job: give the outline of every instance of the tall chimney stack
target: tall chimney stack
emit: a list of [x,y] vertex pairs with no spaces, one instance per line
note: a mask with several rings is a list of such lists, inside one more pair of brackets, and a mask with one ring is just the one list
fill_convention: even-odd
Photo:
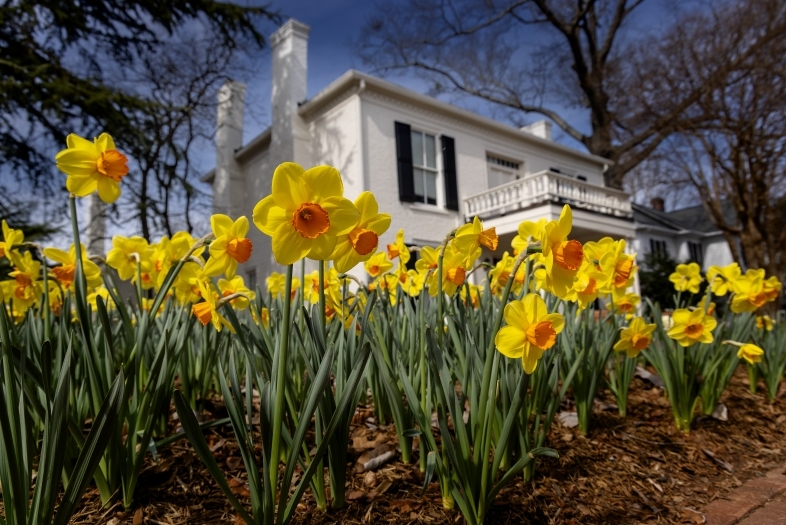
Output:
[[272,118],[272,130],[270,151],[273,168],[282,162],[294,161],[309,169],[311,162],[311,155],[309,145],[308,130],[298,114],[298,105],[307,99],[307,51],[310,26],[291,18],[270,37],[272,56],[272,76],[273,82],[271,96]]
[[247,214],[240,208],[245,201],[243,197],[245,193],[244,182],[238,165],[234,157],[235,151],[242,148],[244,101],[246,85],[238,82],[227,81],[218,91],[218,102],[216,142],[216,159],[215,176],[213,182],[213,213],[227,214],[234,219],[241,215]]

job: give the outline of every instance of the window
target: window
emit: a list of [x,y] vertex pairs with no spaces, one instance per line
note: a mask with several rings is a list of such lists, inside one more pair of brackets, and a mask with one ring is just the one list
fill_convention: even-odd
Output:
[[688,244],[689,256],[691,261],[695,262],[701,266],[703,265],[703,252],[701,243],[690,242],[689,240]]
[[488,172],[488,189],[509,183],[520,178],[520,173],[519,171],[521,163],[513,161],[506,160],[496,156],[487,154]]
[[254,269],[249,269],[247,272],[248,279],[247,286],[250,290],[254,291],[255,290],[257,285],[256,274],[256,270]]
[[667,251],[666,241],[653,239],[650,239],[650,251],[653,253],[657,253],[663,255],[668,255],[668,249]]
[[412,153],[412,158],[415,195],[418,201],[435,205],[437,204],[437,180],[438,172],[436,162],[436,140],[435,136],[418,131],[411,131]]

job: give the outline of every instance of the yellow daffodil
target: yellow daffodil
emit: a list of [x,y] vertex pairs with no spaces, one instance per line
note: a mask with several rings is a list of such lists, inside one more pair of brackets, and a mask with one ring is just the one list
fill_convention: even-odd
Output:
[[764,288],[763,274],[750,272],[736,280],[735,287],[735,292],[731,302],[731,309],[733,313],[753,312],[767,303],[769,299],[767,293]]
[[13,280],[3,282],[3,296],[11,299],[14,308],[23,314],[32,306],[38,303],[39,298],[43,292],[43,288],[42,283],[39,279],[41,275],[41,263],[33,259],[32,255],[28,250],[22,254],[13,250],[10,254],[12,263],[15,269],[8,274]]
[[152,265],[151,259],[153,252],[148,243],[143,237],[134,236],[129,238],[121,236],[114,236],[112,239],[112,246],[107,255],[107,265],[116,270],[121,280],[127,281],[132,279],[136,281],[137,262],[139,262],[142,273],[148,273]]
[[230,304],[235,308],[239,310],[243,310],[249,306],[249,301],[255,299],[255,293],[246,287],[242,277],[237,275],[231,279],[220,279],[217,284],[224,298],[233,294],[242,294],[240,296],[230,300]]
[[545,261],[548,288],[555,295],[561,298],[566,296],[573,284],[574,279],[584,259],[583,248],[580,242],[566,239],[572,230],[572,212],[569,206],[565,204],[558,221],[550,221],[543,229],[541,240],[542,250]]
[[404,242],[404,230],[400,229],[396,234],[395,243],[387,245],[387,255],[391,261],[397,258],[399,259],[402,265],[406,266],[410,259],[410,253],[409,249]]
[[[170,269],[188,254],[197,241],[188,232],[180,231],[174,234],[170,240],[167,236],[162,237],[158,244],[153,248],[152,263],[150,274],[155,282],[156,287],[161,287]],[[206,247],[200,246],[190,256],[202,262],[201,256]]]
[[418,296],[421,292],[425,285],[425,280],[428,273],[421,272],[417,270],[408,270],[409,280],[410,285],[408,291],[409,295],[413,297]]
[[283,163],[276,168],[272,181],[272,194],[261,200],[254,208],[253,219],[256,226],[265,234],[271,236],[273,254],[279,264],[289,265],[305,257],[318,260],[328,260],[335,249],[338,236],[349,234],[358,222],[360,214],[354,204],[343,196],[343,185],[340,173],[333,167],[319,166],[306,170],[294,163]]
[[216,330],[220,332],[224,326],[234,333],[234,331],[230,323],[217,311],[220,305],[217,301],[215,292],[212,289],[212,285],[206,280],[200,280],[198,284],[201,296],[205,301],[197,303],[192,306],[192,311],[202,325],[205,326],[211,322]]
[[601,293],[601,289],[599,283],[604,277],[601,273],[596,271],[594,265],[590,264],[586,258],[575,278],[572,288],[563,299],[573,302],[578,302],[580,310],[583,310],[597,299]]
[[500,329],[495,338],[496,348],[505,356],[511,358],[521,358],[524,370],[528,374],[533,373],[544,351],[553,347],[556,342],[557,335],[564,329],[564,317],[557,313],[550,314],[543,299],[538,294],[527,294],[522,301],[515,300],[506,305],[504,311],[504,316],[507,326]]
[[499,241],[495,228],[484,229],[481,220],[476,216],[473,221],[458,228],[454,237],[453,242],[457,250],[465,254],[467,258],[467,266],[470,267],[481,253],[479,249],[484,246],[491,251],[496,251]]
[[628,327],[624,328],[621,332],[619,341],[614,346],[614,350],[620,352],[624,351],[629,358],[636,358],[640,352],[646,349],[649,345],[652,338],[652,334],[656,328],[656,324],[646,324],[643,318],[636,317],[630,322]]
[[426,275],[431,271],[435,271],[438,265],[439,249],[434,247],[426,246],[420,247],[420,256],[418,260],[415,264],[416,270],[420,273]]
[[264,327],[264,328],[268,329],[270,324],[270,316],[269,309],[265,307],[263,307],[260,312],[260,318],[261,323]]
[[513,238],[512,245],[514,258],[522,251],[527,248],[528,244],[534,241],[542,239],[543,231],[549,220],[542,218],[535,222],[529,221],[524,221],[519,224],[517,231],[518,235]]
[[718,324],[714,317],[706,315],[703,309],[698,308],[692,311],[685,309],[678,309],[673,312],[672,317],[672,325],[668,332],[668,336],[675,340],[679,344],[684,347],[689,346],[697,342],[704,343],[711,343],[714,339],[712,332]]
[[739,265],[735,262],[723,267],[715,265],[710,266],[707,272],[707,278],[712,294],[719,296],[724,296],[728,293],[734,291],[737,280],[741,277],[741,271]]
[[252,250],[252,242],[246,237],[249,227],[249,223],[246,217],[242,216],[233,222],[230,217],[222,214],[216,214],[211,217],[211,228],[216,238],[210,244],[209,249],[210,257],[205,266],[205,274],[212,277],[225,274],[228,279],[232,279],[236,273],[238,264],[246,262],[250,258]]
[[755,320],[758,329],[768,331],[772,331],[773,327],[773,322],[771,318],[767,315],[757,316]]
[[[44,248],[44,255],[48,258],[61,264],[51,269],[51,270],[58,282],[65,288],[74,291],[73,283],[76,275],[77,260],[74,243],[72,244],[68,252],[55,248]],[[89,287],[93,288],[101,285],[102,281],[100,267],[86,257],[86,250],[83,244],[81,247],[82,255],[82,262],[85,278]]]
[[640,296],[634,293],[616,292],[612,294],[611,304],[607,304],[607,308],[613,308],[613,312],[618,315],[623,314],[630,320],[633,316],[635,311],[641,301]]
[[[455,249],[452,245],[448,245],[443,256],[442,271],[442,292],[450,296],[454,295],[459,287],[464,284],[467,271],[465,254]],[[429,288],[429,293],[432,297],[437,295],[439,291],[438,271],[434,271],[427,277],[426,282]]]
[[[490,281],[490,287],[492,295],[499,295],[506,287],[515,263],[515,258],[509,255],[508,252],[504,252],[502,258],[489,273]],[[511,293],[518,294],[525,281],[525,266],[523,263],[517,271],[514,282],[511,286]]]
[[467,295],[467,287],[463,286],[460,289],[460,296],[462,301],[466,304],[471,304],[472,307],[476,309],[480,306],[480,297],[482,294],[484,289],[483,286],[479,286],[471,283],[469,285],[469,290],[470,300],[468,300]]
[[0,243],[0,258],[5,257],[9,259],[11,258],[10,253],[13,246],[22,244],[24,241],[24,235],[22,231],[10,228],[5,220],[2,220],[2,229],[3,239]]
[[767,279],[763,280],[763,291],[767,296],[768,302],[772,302],[776,300],[782,289],[782,283],[774,276],[772,276]]
[[372,192],[362,192],[354,202],[355,206],[360,214],[359,222],[348,234],[338,237],[335,249],[331,257],[337,270],[342,273],[347,272],[361,262],[367,261],[377,250],[380,236],[390,227],[391,216],[385,213],[381,214],[378,211],[378,204]]
[[678,264],[674,272],[669,277],[669,281],[673,283],[676,291],[681,292],[689,292],[693,294],[699,293],[699,288],[702,281],[701,270],[700,266],[696,263],[691,263],[687,264]]
[[387,259],[387,254],[384,252],[379,252],[374,255],[364,262],[364,267],[366,271],[372,278],[376,278],[390,271],[394,266],[392,262]]
[[100,297],[108,310],[114,308],[114,302],[108,290],[104,286],[100,286],[87,295],[87,300],[91,307],[93,311],[97,311],[97,298]]
[[[266,279],[266,286],[268,293],[270,293],[273,299],[275,299],[283,297],[286,282],[286,275],[276,272],[272,272]],[[300,279],[293,276],[291,288],[291,299],[294,299],[295,295],[301,284]]]
[[738,347],[737,357],[746,361],[750,364],[758,363],[762,361],[762,356],[764,353],[763,349],[752,343],[744,344],[733,341],[724,341],[728,344],[731,344]]
[[128,172],[127,157],[118,151],[111,136],[103,132],[98,138],[91,142],[74,134],[69,134],[67,138],[67,149],[60,151],[56,156],[57,167],[68,176],[66,183],[67,190],[78,197],[87,196],[97,190],[100,198],[107,203],[114,203],[121,194],[120,183],[122,179]]

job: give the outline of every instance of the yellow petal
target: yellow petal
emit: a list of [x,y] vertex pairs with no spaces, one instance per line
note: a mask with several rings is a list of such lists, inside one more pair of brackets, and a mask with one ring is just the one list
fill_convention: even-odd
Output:
[[68,149],[60,151],[56,156],[56,162],[58,169],[69,175],[75,176],[86,177],[97,173],[96,156],[81,149]]
[[95,146],[98,152],[103,152],[107,150],[115,150],[117,149],[113,140],[110,135],[106,133],[102,133],[95,141]]
[[245,238],[248,232],[249,228],[249,222],[246,216],[240,216],[234,223],[231,229],[233,233],[236,238]]
[[336,168],[330,166],[320,165],[309,169],[302,174],[302,178],[308,186],[312,197],[316,202],[320,202],[325,199],[333,197],[343,197],[343,184],[340,173]]
[[272,179],[272,195],[276,204],[285,209],[294,212],[302,203],[310,201],[312,197],[308,186],[303,177],[304,170],[300,165],[290,162],[286,162],[279,165],[274,172]]
[[44,255],[48,258],[52,260],[61,264],[71,264],[73,260],[70,254],[60,249],[56,248],[49,247],[44,249]]
[[522,357],[523,365],[525,373],[532,374],[536,369],[538,362],[542,355],[543,351],[536,346],[526,342],[524,354]]
[[314,260],[328,260],[336,245],[337,237],[329,234],[323,234],[312,240],[312,247],[307,257]]
[[[345,273],[349,271],[362,261],[365,258],[356,252],[353,248],[347,237],[343,237],[344,241],[339,240],[334,251],[330,258],[333,259],[336,270],[341,273]],[[365,257],[370,258],[373,253],[366,255]]]
[[300,235],[289,222],[285,222],[278,227],[272,237],[272,250],[275,258],[278,263],[285,266],[296,262],[306,257],[311,250],[313,241]]
[[97,188],[97,183],[96,178],[92,177],[73,176],[69,176],[66,181],[66,186],[69,192],[79,197],[83,197],[92,194]]
[[374,218],[378,215],[378,204],[373,194],[368,191],[363,191],[354,202],[355,205],[361,215],[360,223],[372,220]]
[[500,329],[495,338],[495,345],[498,351],[509,358],[522,358],[524,345],[526,341],[526,334],[517,327],[508,325]]
[[565,323],[564,318],[561,314],[557,313],[552,313],[544,316],[542,320],[550,322],[555,332],[558,334],[564,329]]
[[72,133],[67,136],[66,141],[67,147],[70,149],[79,149],[90,152],[94,155],[94,159],[98,157],[98,153],[96,147],[94,143],[73,133]]
[[292,213],[277,205],[271,194],[258,202],[254,208],[252,218],[258,229],[267,235],[272,236],[281,224],[292,220]]
[[508,325],[517,327],[520,329],[525,330],[532,324],[528,322],[525,307],[525,303],[516,299],[506,305],[504,311],[504,319]]
[[118,182],[108,177],[100,176],[97,181],[97,187],[99,196],[101,200],[108,204],[114,203],[118,199],[121,194],[120,186]]
[[357,224],[360,218],[360,214],[354,204],[346,198],[340,197],[331,197],[320,202],[320,204],[328,214],[330,223],[330,227],[327,233],[336,236],[348,234]]
[[379,236],[386,232],[389,228],[391,223],[391,215],[384,213],[386,214],[378,214],[373,220],[369,221],[366,225],[366,229],[371,230]]
[[224,236],[228,233],[233,224],[233,222],[229,216],[222,214],[215,214],[211,216],[211,228],[216,237]]

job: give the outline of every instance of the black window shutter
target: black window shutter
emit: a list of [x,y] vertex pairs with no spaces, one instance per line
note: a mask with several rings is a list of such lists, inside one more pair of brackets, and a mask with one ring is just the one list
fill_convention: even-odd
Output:
[[417,199],[415,195],[413,171],[413,165],[411,135],[411,129],[410,125],[399,122],[395,122],[395,128],[397,155],[399,196],[400,201],[407,202],[415,202]]
[[459,211],[459,203],[456,164],[455,143],[454,139],[443,135],[441,140],[444,173],[445,181],[446,208],[455,211]]

